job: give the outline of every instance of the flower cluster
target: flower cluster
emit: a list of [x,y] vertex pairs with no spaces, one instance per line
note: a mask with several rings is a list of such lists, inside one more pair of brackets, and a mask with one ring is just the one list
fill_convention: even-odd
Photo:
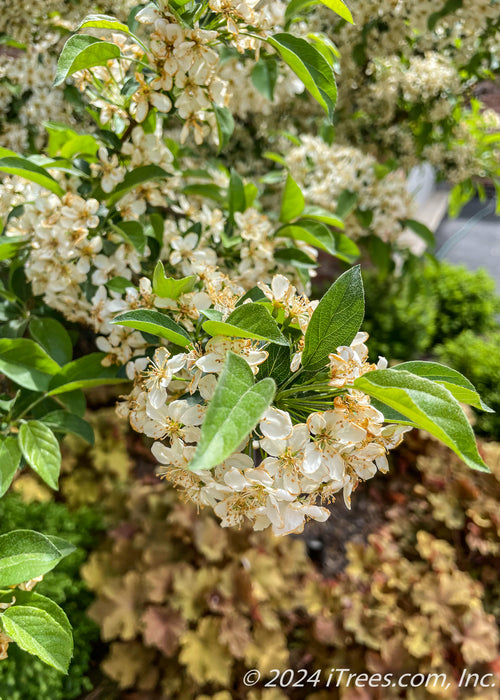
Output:
[[[269,342],[217,335],[196,344],[191,350],[172,355],[166,347],[158,347],[153,358],[140,358],[127,366],[128,375],[135,383],[133,391],[119,407],[120,416],[128,417],[134,430],[154,439],[152,453],[162,466],[161,474],[182,491],[180,495],[200,506],[212,506],[224,526],[240,525],[247,517],[257,531],[271,526],[274,533],[280,535],[301,531],[307,518],[324,521],[330,515],[326,505],[342,490],[347,506],[358,483],[388,470],[387,451],[398,445],[407,427],[384,424],[384,415],[370,404],[369,397],[351,386],[356,378],[369,371],[387,367],[382,357],[376,366],[367,362],[366,333],[358,333],[350,346],[339,347],[331,354],[323,384],[316,379],[295,389],[278,390],[274,404],[264,412],[255,428],[234,453],[210,470],[190,470],[189,465],[199,442],[205,417],[230,351],[243,358],[259,379],[270,352]],[[300,374],[304,336],[316,304],[299,294],[283,275],[275,275],[270,286],[260,283],[259,288],[276,313],[282,312],[285,326],[291,323],[296,330],[293,354],[284,373],[292,378]],[[192,299],[205,308],[209,305],[222,313],[224,318],[234,309],[239,297],[221,277],[217,285],[204,282],[204,292],[195,293]]]
[[[205,196],[182,194],[186,183],[196,185],[199,181],[184,174],[195,170],[197,162],[188,157],[174,164],[174,156],[158,133],[148,133],[138,124],[116,153],[95,141],[96,157],[90,161],[91,188],[99,198],[79,195],[82,183],[88,187],[89,180],[55,171],[51,171],[66,193],[61,197],[18,177],[6,177],[0,185],[0,218],[8,221],[7,236],[24,236],[30,248],[24,269],[34,293],[72,322],[90,325],[99,336],[98,347],[109,355],[107,362],[124,364],[145,344],[137,333],[109,325],[116,312],[139,307],[154,307],[155,298],[150,289],[143,294],[137,281],[148,265],[151,244],[157,246],[159,256],[173,275],[212,275],[217,268],[228,274],[242,294],[260,280],[269,281],[279,267],[296,280],[296,271],[289,265],[279,265],[274,251],[287,242],[279,236],[273,236],[274,226],[268,216],[254,206],[234,215],[234,231],[242,243],[228,251],[222,242],[229,213]],[[112,207],[108,204],[108,196],[136,169],[152,165],[161,168],[166,176],[146,181],[124,193]],[[127,237],[126,226],[135,221],[142,232],[149,224],[151,212],[161,216],[161,229],[154,241],[144,235],[138,243]],[[229,179],[224,171],[211,169],[211,185],[222,190],[229,188]],[[317,250],[297,242],[313,261],[317,258]],[[119,279],[118,288],[112,281]]]
[[[371,234],[401,249],[411,248],[416,242],[401,222],[412,217],[413,209],[412,199],[407,189],[405,178],[400,171],[393,171],[381,176],[379,172],[380,167],[375,158],[355,148],[334,144],[328,146],[321,138],[310,136],[303,136],[301,144],[290,149],[286,156],[286,162],[292,175],[301,188],[308,201],[325,209],[335,213],[341,196],[344,192],[352,193],[356,198],[355,210],[362,213],[357,217],[355,212],[345,218],[346,235],[355,240]],[[370,218],[365,222],[364,212]]]
[[[192,27],[181,21],[169,9],[167,3],[149,4],[137,13],[136,20],[150,28],[147,46],[126,40],[121,36],[112,33],[111,40],[121,48],[121,59],[108,61],[106,65],[82,71],[78,75],[78,86],[101,111],[100,118],[102,124],[107,123],[112,116],[119,117],[117,131],[132,123],[143,123],[153,106],[162,114],[174,114],[183,122],[179,140],[184,143],[191,131],[196,144],[201,145],[209,134],[218,142],[215,109],[226,107],[231,99],[227,81],[222,76],[221,50],[235,51],[237,55],[249,52],[258,55],[261,39],[283,19],[285,5],[281,2],[264,4],[258,11],[253,5],[242,0],[211,0],[204,10],[207,17],[201,26],[199,17]],[[131,82],[137,87],[132,91],[126,88]],[[95,94],[96,80],[99,85],[99,95]]]

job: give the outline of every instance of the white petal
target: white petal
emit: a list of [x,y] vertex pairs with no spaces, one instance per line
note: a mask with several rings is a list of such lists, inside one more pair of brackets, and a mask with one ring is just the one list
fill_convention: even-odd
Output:
[[289,415],[287,412],[274,408],[269,408],[266,412],[260,422],[260,429],[262,433],[266,438],[275,439],[283,439],[287,438],[291,435],[293,426]]

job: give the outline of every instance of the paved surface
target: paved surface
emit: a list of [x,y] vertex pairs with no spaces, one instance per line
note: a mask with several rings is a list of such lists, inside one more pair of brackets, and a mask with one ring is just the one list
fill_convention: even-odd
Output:
[[497,288],[500,294],[500,216],[495,215],[495,203],[493,199],[481,202],[476,198],[466,206],[457,219],[449,219],[445,217],[436,231],[437,245],[437,257],[459,264],[464,264],[471,270],[485,268],[495,279],[497,283]]

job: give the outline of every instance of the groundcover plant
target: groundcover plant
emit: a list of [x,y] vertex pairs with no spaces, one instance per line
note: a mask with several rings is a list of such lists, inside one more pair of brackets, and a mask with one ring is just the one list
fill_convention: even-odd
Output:
[[[55,85],[73,80],[94,126],[84,133],[60,123],[47,123],[47,152],[25,156],[4,147],[1,151],[0,215],[1,298],[0,494],[4,495],[20,469],[31,467],[50,488],[57,490],[61,461],[58,437],[71,432],[92,443],[92,428],[85,418],[85,389],[106,384],[128,385],[117,410],[139,432],[155,440],[152,450],[164,476],[180,488],[182,497],[213,508],[224,526],[236,526],[248,517],[256,530],[270,527],[277,536],[301,531],[306,519],[325,520],[330,512],[324,507],[341,491],[347,505],[357,484],[389,468],[386,455],[414,427],[425,429],[449,447],[471,468],[486,471],[461,402],[488,411],[471,383],[459,373],[440,364],[416,361],[389,368],[386,359],[368,364],[367,334],[362,332],[364,295],[359,266],[350,267],[361,251],[343,221],[353,210],[372,236],[392,245],[407,224],[428,240],[428,231],[408,217],[405,206],[388,216],[379,201],[399,187],[391,177],[378,190],[376,184],[391,172],[370,161],[359,169],[371,170],[370,180],[337,192],[334,212],[320,196],[318,182],[294,173],[293,164],[300,161],[300,140],[288,157],[271,154],[281,168],[254,182],[223,163],[218,155],[230,144],[235,124],[231,109],[230,81],[224,76],[228,59],[250,66],[253,85],[270,96],[280,73],[301,83],[332,123],[336,97],[335,69],[337,53],[327,36],[308,32],[294,16],[312,3],[254,5],[243,2],[181,2],[174,0],[139,7],[128,24],[108,15],[87,15],[64,45],[57,67]],[[64,672],[72,654],[71,628],[63,611],[52,601],[32,591],[33,585],[72,549],[63,539],[22,530],[0,536],[1,652],[4,656],[11,641]],[[346,268],[319,301],[309,298],[319,250],[334,257]],[[351,13],[340,0],[324,1],[349,24]],[[311,137],[302,142],[321,152],[321,144]],[[388,248],[388,257],[403,255],[399,246]]]

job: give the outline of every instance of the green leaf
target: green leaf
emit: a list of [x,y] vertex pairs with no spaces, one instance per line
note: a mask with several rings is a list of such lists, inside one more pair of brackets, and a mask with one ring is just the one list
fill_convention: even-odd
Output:
[[63,404],[68,411],[80,417],[84,416],[86,409],[86,401],[84,393],[80,390],[75,390],[60,394],[58,401]]
[[0,498],[4,495],[10,486],[20,463],[21,457],[21,452],[19,447],[17,438],[9,437],[0,440]]
[[332,119],[337,96],[335,77],[332,67],[319,51],[303,39],[287,33],[278,33],[266,40],[280,53],[282,58],[303,83],[306,88]]
[[326,225],[318,221],[306,219],[300,219],[295,222],[282,227],[276,232],[276,236],[282,236],[291,238],[295,240],[300,240],[312,246],[329,253],[347,262],[352,263],[355,258],[359,255],[359,250],[355,243],[340,232],[333,232],[328,229]]
[[281,332],[276,322],[265,307],[257,303],[247,303],[239,306],[228,316],[225,322],[218,320],[208,320],[203,325],[203,329],[212,336],[221,335],[233,337],[246,338],[270,341],[279,345],[288,345],[288,342]]
[[428,17],[427,25],[429,30],[432,31],[434,30],[438,21],[443,17],[455,11],[463,6],[463,0],[447,0],[443,7],[439,10]]
[[158,261],[154,271],[152,283],[153,292],[162,298],[166,298],[174,300],[178,299],[181,295],[192,291],[198,278],[194,275],[178,279],[166,277],[164,267],[162,262]]
[[54,178],[43,168],[27,159],[20,156],[9,156],[0,158],[0,171],[26,179],[35,183],[49,190],[59,196],[64,195],[64,190]]
[[0,535],[0,586],[16,585],[25,582],[42,575],[53,569],[61,559],[76,548],[64,541],[65,549],[61,550],[57,545],[44,535],[35,531],[20,529]]
[[70,76],[78,71],[101,65],[106,65],[108,60],[120,57],[120,49],[117,44],[105,41],[89,35],[81,34],[70,36],[63,48],[59,58],[54,82],[54,86],[60,85]]
[[61,370],[59,365],[33,340],[23,338],[9,339],[0,339],[0,373],[2,373],[21,386],[34,391],[43,391],[47,389],[52,376]]
[[77,31],[84,28],[95,28],[110,29],[114,31],[120,31],[132,36],[133,35],[128,26],[111,16],[99,14],[90,14],[81,21],[74,31]]
[[244,359],[228,350],[225,364],[218,381],[213,398],[210,402],[202,427],[200,439],[197,448],[188,468],[193,470],[210,469],[222,462],[234,452],[251,432],[272,402],[276,388],[275,382],[270,378],[266,378],[255,384],[252,371]]
[[283,265],[291,265],[297,268],[301,268],[308,269],[317,267],[317,261],[309,256],[301,249],[294,247],[287,248],[275,249],[274,254],[274,259]]
[[63,365],[71,360],[73,349],[70,337],[65,328],[56,320],[50,317],[40,318],[35,317],[30,321],[29,328],[30,335],[59,365]]
[[57,122],[47,122],[43,124],[49,136],[48,154],[53,158],[59,155],[63,158],[67,159],[71,159],[78,155],[84,154],[86,155],[95,156],[99,148],[99,143],[94,136],[87,134],[79,134],[68,126]]
[[353,18],[351,12],[342,0],[291,0],[287,7],[285,14],[285,18],[288,19],[300,13],[305,9],[314,5],[322,4],[327,7],[349,23],[354,24]]
[[359,265],[340,276],[323,297],[311,317],[305,336],[305,344],[302,356],[302,366],[309,371],[316,371],[324,368],[328,362],[328,355],[335,352],[338,346],[350,345],[361,325],[364,315],[364,291]]
[[112,279],[105,283],[106,288],[112,291],[117,292],[120,294],[124,294],[128,288],[135,288],[135,285],[129,279],[119,276],[117,276],[112,278]]
[[336,214],[342,219],[344,219],[355,209],[357,202],[358,198],[358,194],[347,190],[343,190],[339,196],[337,202]]
[[429,432],[449,447],[471,468],[482,471],[490,471],[479,455],[472,429],[458,402],[447,388],[441,384],[403,370],[386,369],[368,372],[355,380],[354,387],[375,398],[407,417],[417,426]]
[[51,429],[39,421],[29,421],[21,425],[19,432],[19,444],[23,455],[26,461],[41,478],[54,490],[58,490],[58,481],[61,465],[61,456],[59,444]]
[[228,190],[228,206],[231,217],[234,217],[234,213],[244,211],[246,206],[246,200],[244,184],[242,179],[236,171],[232,169],[231,172]]
[[274,344],[267,347],[268,357],[259,367],[257,378],[260,379],[270,377],[274,379],[278,385],[284,382],[291,375],[290,365],[291,361],[290,352],[290,348]]
[[409,361],[397,365],[392,369],[399,370],[404,370],[416,375],[439,383],[446,387],[459,402],[467,404],[484,411],[494,413],[493,409],[483,403],[475,387],[467,378],[457,371],[439,363],[422,361]]
[[85,420],[79,416],[63,410],[57,410],[45,415],[42,420],[44,424],[56,432],[67,433],[71,433],[80,437],[90,444],[94,445],[94,432],[92,426]]
[[166,339],[182,347],[186,347],[192,344],[192,339],[184,328],[159,311],[146,309],[140,309],[126,312],[117,315],[111,323],[124,326],[149,333]]
[[278,75],[278,67],[277,62],[273,59],[264,58],[262,55],[259,60],[254,66],[251,75],[252,82],[255,87],[264,97],[270,101],[273,101],[274,91]]
[[282,198],[280,214],[280,222],[288,222],[300,216],[304,209],[305,203],[304,197],[300,188],[291,175],[288,174]]
[[120,235],[134,248],[138,251],[140,255],[144,255],[146,244],[146,237],[142,225],[137,221],[121,221],[112,228]]
[[[49,389],[48,396],[63,394],[77,390],[96,386],[116,384],[129,381],[125,378],[115,376],[118,368],[114,367],[106,367],[102,365],[102,360],[106,357],[106,353],[92,353],[71,362],[64,366],[52,379],[49,385]],[[78,413],[73,408],[71,412]],[[65,401],[65,396],[60,399]]]
[[436,242],[435,235],[426,225],[421,222],[411,219],[406,219],[401,221],[401,224],[406,227],[409,228],[421,238],[425,241],[430,249],[434,249]]
[[73,641],[71,627],[63,610],[55,603],[46,597],[33,592],[16,591],[16,604],[5,610],[0,619],[4,630],[21,649],[36,656],[46,663],[66,674],[73,654]]
[[118,201],[129,191],[145,182],[157,179],[163,179],[170,176],[165,170],[156,165],[140,166],[127,173],[124,179],[110,194],[107,201],[110,206],[114,204]]
[[214,102],[213,107],[216,119],[218,135],[218,153],[220,153],[226,146],[229,142],[233,133],[235,124],[231,111],[226,107],[219,107]]
[[17,255],[18,251],[29,241],[25,236],[0,236],[0,261],[12,258]]
[[340,229],[344,229],[344,222],[338,217],[334,215],[329,211],[319,206],[311,205],[307,205],[302,212],[303,217],[325,223]]

